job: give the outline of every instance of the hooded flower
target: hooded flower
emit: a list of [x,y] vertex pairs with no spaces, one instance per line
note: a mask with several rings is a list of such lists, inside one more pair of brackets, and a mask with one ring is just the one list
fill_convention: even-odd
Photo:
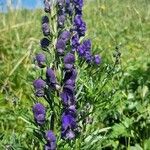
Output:
[[75,135],[74,129],[76,128],[76,118],[73,116],[68,112],[64,112],[62,115],[62,120],[61,118],[62,126],[62,138],[71,140],[72,139],[76,136]]
[[99,55],[95,55],[94,58],[94,60],[93,60],[96,65],[100,64],[101,62],[101,57]]
[[63,91],[60,95],[63,105],[68,107],[69,106],[76,104],[75,103],[75,99],[74,92],[73,88],[75,87],[71,86],[68,88],[69,87],[65,87],[64,86]]
[[42,19],[42,24],[47,23],[49,23],[49,18],[47,16],[43,16]]
[[83,20],[81,15],[76,15],[74,19],[74,30],[77,31],[77,32],[79,36],[80,37],[85,35],[86,27],[86,25],[84,21]]
[[65,5],[65,0],[57,0],[57,4],[59,8],[63,8]]
[[58,39],[57,44],[56,42],[56,47],[58,54],[62,55],[64,52],[66,45],[65,41],[61,40],[63,39]]
[[75,62],[75,58],[74,54],[70,53],[66,53],[68,54],[64,57],[64,63],[66,71],[67,70],[69,70],[73,69],[74,64]]
[[55,150],[56,148],[56,138],[54,134],[51,130],[50,130],[46,132],[45,138],[47,142],[47,144],[45,146],[45,150]]
[[40,53],[36,55],[36,59],[35,57],[37,63],[40,68],[42,68],[46,65],[44,65],[46,60],[46,58],[44,54]]
[[64,28],[64,25],[66,18],[65,14],[62,14],[58,15],[58,21],[57,19],[58,25],[58,27],[62,28],[63,26]]
[[72,44],[71,42],[72,46],[72,51],[76,51],[79,45],[80,45],[79,41],[79,37],[77,33],[73,35],[71,40]]
[[38,97],[43,97],[44,95],[44,90],[46,85],[45,81],[41,79],[36,79],[38,80],[34,80],[33,84],[35,91],[35,95]]
[[32,111],[33,109],[33,111],[35,122],[39,125],[43,125],[45,122],[45,118],[46,114],[45,107],[40,103],[36,103],[33,107]]
[[89,38],[88,40],[84,40],[82,44],[81,43],[79,47],[78,45],[77,53],[78,51],[79,56],[85,59],[87,61],[85,62],[91,63],[93,61],[93,57],[91,53],[91,41]]
[[82,14],[83,0],[73,0],[75,7],[75,13],[81,15]]
[[50,0],[44,0],[44,9],[46,13],[50,13],[51,11],[51,5]]
[[50,42],[47,38],[43,38],[40,42],[42,48],[45,49],[50,45]]
[[59,38],[63,40],[65,42],[66,42],[70,39],[71,35],[71,33],[67,30],[66,30],[61,33]]
[[56,77],[54,72],[51,68],[47,68],[46,75],[46,77],[48,85],[54,88],[55,88],[56,82]]
[[43,23],[42,26],[42,31],[44,35],[45,36],[49,36],[50,35],[50,31],[49,24],[47,23]]

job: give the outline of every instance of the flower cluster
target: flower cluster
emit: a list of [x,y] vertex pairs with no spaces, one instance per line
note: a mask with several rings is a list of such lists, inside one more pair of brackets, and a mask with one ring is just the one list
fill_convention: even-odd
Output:
[[[35,59],[35,61],[37,65],[40,69],[47,67],[46,71],[44,77],[45,75],[45,78],[41,77],[33,81],[33,84],[35,92],[35,96],[38,98],[43,98],[47,101],[51,100],[49,98],[48,100],[48,95],[46,95],[47,92],[50,87],[53,90],[55,90],[57,82],[54,70],[48,66],[47,66],[46,57],[41,51],[40,53],[36,54]],[[33,111],[34,118],[36,125],[44,127],[44,126],[46,123],[46,110],[45,106],[41,103],[37,102],[33,107],[32,111]],[[40,43],[41,47],[43,50],[48,49],[48,47],[50,44],[50,38],[51,34],[49,22],[49,19],[47,15],[46,15],[42,17],[42,31],[44,36],[45,37],[41,39]],[[49,130],[43,136],[46,141],[46,143],[44,149],[47,150],[56,150],[56,138],[53,132],[54,131]],[[44,9],[46,13],[50,13],[51,11],[51,2],[48,0],[44,0]],[[43,134],[43,131],[42,132]]]
[[[91,64],[100,64],[101,60],[100,56],[98,55],[93,56],[91,51],[92,45],[90,39],[84,40],[81,41],[81,37],[85,36],[86,30],[86,24],[82,18],[82,14],[83,0],[56,0],[58,1],[53,3],[49,0],[44,0],[44,11],[49,14],[42,17],[42,32],[44,36],[40,42],[41,49],[47,52],[53,50],[55,57],[52,58],[53,60],[47,60],[46,55],[42,52],[38,53],[35,57],[35,62],[42,71],[41,75],[38,79],[34,80],[33,84],[35,92],[35,97],[45,99],[48,103],[52,113],[53,114],[50,121],[50,128],[51,130],[47,131],[43,136],[46,142],[45,146],[45,150],[56,150],[56,138],[52,130],[54,130],[54,125],[51,125],[52,121],[54,124],[54,118],[60,116],[54,111],[55,107],[54,96],[59,96],[61,103],[62,107],[60,121],[61,119],[61,135],[62,139],[69,140],[73,139],[76,137],[78,125],[77,122],[77,111],[76,88],[77,71],[75,63],[76,61],[75,56],[76,52],[80,58]],[[46,109],[44,105],[38,102],[33,106],[33,113],[35,122],[37,126],[43,127],[45,133],[45,129],[43,125],[46,124]],[[51,9],[56,8],[57,15],[53,15],[50,23],[48,15],[51,15]],[[70,22],[71,26],[67,27],[66,22]],[[57,29],[51,28],[55,26],[55,24]],[[49,45],[51,45],[51,49],[49,49]],[[57,77],[58,73],[61,77]],[[56,22],[53,24],[52,24],[54,20]],[[51,63],[47,62],[51,61]]]
[[64,64],[65,74],[63,84],[64,82],[63,89],[63,90],[61,94],[60,95],[62,102],[62,103],[64,107],[64,113],[63,111],[61,122],[62,120],[62,138],[69,139],[73,139],[75,136],[75,130],[77,126],[76,125],[76,106],[75,89],[75,83],[77,75],[77,72],[74,66],[75,59],[74,54],[70,53],[66,53],[68,54],[64,57]]
[[91,52],[91,45],[92,47],[91,41],[90,39],[82,41],[80,44],[79,40],[80,42],[80,37],[84,36],[87,29],[86,28],[86,24],[83,19],[82,16],[82,10],[83,4],[83,0],[74,0],[75,10],[75,14],[73,22],[73,30],[74,34],[73,34],[71,42],[72,44],[72,49],[73,51],[77,51],[78,55],[85,60],[86,60],[86,62],[95,64],[97,65],[101,63],[101,59],[99,55],[97,55],[93,56]]

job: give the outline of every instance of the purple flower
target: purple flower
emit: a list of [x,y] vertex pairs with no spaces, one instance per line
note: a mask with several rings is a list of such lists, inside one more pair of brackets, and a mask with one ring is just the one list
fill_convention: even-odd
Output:
[[44,50],[46,48],[50,45],[50,41],[46,38],[43,38],[40,42],[41,46]]
[[61,8],[63,8],[65,4],[65,0],[57,0],[57,5]]
[[80,37],[85,35],[86,27],[86,25],[84,21],[83,20],[81,15],[76,15],[74,19],[74,22],[75,32],[76,30],[79,36]]
[[67,113],[63,113],[62,118],[62,128],[63,130],[67,130],[69,128],[70,129],[74,129],[76,126],[76,122],[75,118],[71,115]]
[[43,97],[44,95],[44,90],[46,85],[45,81],[44,81],[41,79],[36,79],[38,80],[34,80],[33,84],[35,91],[35,95],[38,97]]
[[32,111],[33,109],[33,111],[35,122],[39,125],[43,125],[45,122],[46,111],[44,106],[40,103],[36,103],[33,107]]
[[70,140],[74,138],[75,137],[75,133],[74,130],[76,127],[76,118],[72,116],[72,115],[67,112],[64,112],[62,115],[62,120],[61,118],[62,126],[62,138],[69,139]]
[[88,40],[84,40],[83,43],[88,51],[92,50],[91,49],[91,44],[92,46],[91,41],[89,38]]
[[86,62],[91,63],[93,59],[93,58],[90,52],[88,51],[85,52],[85,57],[84,55]]
[[45,144],[44,150],[56,150],[56,142],[50,142],[52,143],[47,142],[49,143]]
[[73,15],[73,6],[71,5],[67,7],[66,8],[66,13],[70,14],[68,15],[71,16]]
[[44,36],[49,36],[50,35],[50,31],[49,24],[47,23],[43,23],[42,25],[42,29]]
[[74,86],[66,86],[68,87],[64,87],[63,90],[63,91],[60,95],[63,105],[68,107],[69,106],[76,104],[75,103],[74,89]]
[[97,63],[97,65],[101,63],[101,57],[99,55],[95,55],[93,60],[96,65]]
[[51,4],[49,0],[44,0],[44,9],[46,13],[50,13],[51,9]]
[[56,47],[58,54],[62,55],[64,52],[66,45],[65,41],[61,40],[63,39],[58,39],[57,44],[56,42]]
[[47,23],[49,23],[49,18],[47,16],[43,16],[42,19],[42,24]]
[[71,64],[75,63],[75,58],[74,54],[70,53],[66,53],[68,54],[64,57],[64,63],[67,64]]
[[70,71],[65,73],[64,82],[63,92],[60,94],[61,99],[64,106],[70,106],[74,105],[76,101],[75,96],[75,82],[77,74],[76,70],[74,69]]
[[73,68],[75,62],[75,58],[74,54],[70,53],[67,53],[67,54],[64,58],[65,69],[68,70],[74,69]]
[[68,13],[71,17],[73,14],[73,5],[71,1],[72,0],[66,0],[66,7],[65,5],[66,13]]
[[54,134],[51,130],[50,130],[46,132],[45,139],[49,142],[56,142],[56,138]]
[[78,7],[83,7],[83,0],[73,0],[73,1],[77,8]]
[[[69,131],[68,129],[64,136],[66,136],[66,140],[67,139],[71,140],[75,138],[75,132],[70,129]],[[62,135],[63,135],[63,134],[62,133]]]
[[45,64],[46,58],[44,54],[40,53],[36,55],[36,58],[35,58],[39,67],[42,68],[46,65],[43,64]]
[[46,75],[46,77],[48,85],[55,88],[56,82],[56,77],[54,72],[51,68],[47,68]]
[[82,44],[79,46],[78,47],[77,51],[80,57],[84,58],[88,63],[89,63],[93,61],[93,57],[91,53],[91,41],[89,38],[88,40],[84,40]]
[[69,80],[71,80],[75,82],[77,75],[77,73],[76,69],[73,69],[70,71],[65,72],[64,83],[67,84],[65,83]]
[[74,0],[75,8],[75,12],[76,14],[80,14],[81,15],[82,14],[83,0]]
[[47,131],[45,135],[45,140],[46,138],[47,144],[45,146],[45,150],[55,150],[56,148],[56,137],[52,131],[50,130],[48,131]]
[[63,27],[65,22],[66,16],[63,14],[59,15],[58,16],[58,22],[57,20],[58,24],[58,27]]
[[72,46],[72,50],[75,51],[76,51],[79,45],[80,45],[79,41],[79,37],[77,33],[74,35],[73,34],[72,40],[72,44],[71,42]]
[[70,39],[71,35],[72,34],[68,31],[66,30],[61,33],[59,38],[66,42]]
[[81,57],[85,55],[86,48],[84,44],[82,44],[78,47],[78,51],[77,49],[79,56],[81,56]]

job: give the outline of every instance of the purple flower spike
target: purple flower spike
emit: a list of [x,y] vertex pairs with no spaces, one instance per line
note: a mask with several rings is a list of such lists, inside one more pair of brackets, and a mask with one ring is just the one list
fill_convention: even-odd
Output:
[[74,21],[75,26],[80,27],[81,26],[83,22],[82,17],[81,15],[76,15]]
[[56,77],[54,72],[51,68],[47,68],[46,75],[47,81],[49,85],[50,86],[51,86],[55,88],[56,82]]
[[35,122],[39,125],[43,125],[45,122],[45,117],[46,113],[45,108],[41,103],[36,103],[33,107],[32,111],[33,109],[33,111]]
[[46,60],[46,58],[44,54],[40,53],[36,55],[36,60],[39,67],[42,68],[45,66],[44,64]]
[[101,62],[101,57],[99,55],[95,55],[94,58],[94,60],[93,60],[96,65],[100,64]]
[[42,80],[42,79],[38,79],[34,81],[33,84],[33,85],[35,89],[35,95],[38,97],[43,97],[44,95],[44,89],[46,85],[45,81]]
[[46,13],[50,13],[51,11],[51,4],[49,0],[44,0],[44,9]]
[[60,36],[61,39],[66,42],[70,39],[71,35],[72,34],[68,31],[66,30],[62,32]]
[[41,47],[45,49],[46,48],[50,45],[50,41],[46,38],[44,38],[40,41]]
[[49,24],[47,23],[43,23],[42,25],[42,29],[44,36],[49,36],[50,35],[50,31]]
[[66,46],[65,42],[61,39],[58,39],[57,44],[56,42],[56,47],[58,54],[62,55],[64,52]]

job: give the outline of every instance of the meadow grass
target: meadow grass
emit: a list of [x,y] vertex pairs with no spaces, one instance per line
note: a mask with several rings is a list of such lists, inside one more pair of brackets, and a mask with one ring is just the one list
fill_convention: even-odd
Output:
[[[91,79],[89,70],[85,71],[86,65],[82,68],[78,67],[80,75],[77,83],[80,90],[84,90],[84,92],[79,93],[79,99],[81,96],[84,102],[89,101],[93,106],[92,114],[94,116],[92,125],[89,125],[84,135],[85,138],[80,148],[75,146],[74,149],[92,150],[109,149],[131,149],[138,150],[139,149],[150,150],[150,96],[149,92],[150,88],[150,78],[149,74],[150,70],[150,39],[150,2],[147,0],[138,0],[134,1],[128,0],[112,0],[106,1],[102,0],[86,1],[84,9],[84,18],[87,24],[88,29],[86,38],[91,38],[93,51],[95,53],[99,53],[102,57],[102,64],[96,71],[96,72]],[[32,134],[32,129],[28,128],[29,124],[23,117],[24,113],[32,117],[31,107],[33,103],[32,99],[30,97],[33,93],[31,84],[35,75],[34,71],[33,60],[35,52],[40,51],[39,41],[42,36],[41,27],[41,17],[44,13],[40,10],[31,11],[27,10],[19,10],[17,11],[12,11],[4,14],[0,13],[0,72],[0,149],[13,149],[17,150],[22,149],[37,149],[31,146],[36,145],[36,141]],[[121,54],[121,59],[119,64],[114,67],[115,59],[113,55],[117,46]],[[66,147],[60,143],[59,149],[67,149],[69,150],[68,145]]]

